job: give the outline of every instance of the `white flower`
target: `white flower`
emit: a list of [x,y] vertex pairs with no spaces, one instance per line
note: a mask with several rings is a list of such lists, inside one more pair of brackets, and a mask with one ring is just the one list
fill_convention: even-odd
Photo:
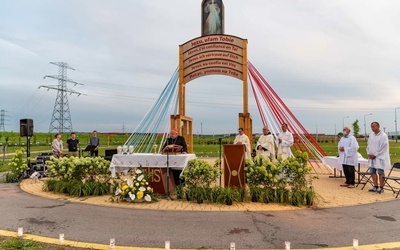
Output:
[[136,172],[136,174],[141,174],[143,172],[139,169],[137,169]]
[[144,191],[142,192],[146,191],[146,188],[145,187],[141,187],[140,186],[139,191]]
[[144,198],[146,200],[144,201],[151,202],[151,196],[148,194],[146,194]]
[[136,197],[135,194],[134,194],[130,192],[128,194],[131,200],[135,200]]
[[131,179],[129,179],[126,181],[128,186],[131,187],[133,186],[133,180]]
[[137,182],[134,184],[137,186],[139,186],[139,183]]
[[139,181],[141,181],[144,177],[143,173],[142,175],[141,175],[136,179]]
[[149,187],[147,187],[147,190],[150,191],[152,189]]
[[116,192],[115,190],[115,195],[117,195],[121,194],[122,190],[119,188],[117,188]]
[[147,182],[145,182],[145,185],[149,185],[149,183]]

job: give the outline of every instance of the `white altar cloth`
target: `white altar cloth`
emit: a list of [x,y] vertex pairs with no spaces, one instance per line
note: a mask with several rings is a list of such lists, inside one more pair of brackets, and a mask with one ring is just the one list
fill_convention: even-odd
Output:
[[[112,177],[115,177],[116,171],[126,171],[132,168],[142,166],[142,167],[165,168],[167,167],[167,155],[158,154],[140,153],[136,153],[132,154],[114,154],[112,158],[111,163],[109,168],[111,172]],[[168,164],[171,169],[177,169],[183,171],[186,167],[189,160],[196,159],[196,154],[181,154],[179,155],[168,155]]]
[[[324,156],[323,158],[323,162],[324,164],[336,169],[340,171],[343,171],[343,167],[341,163],[340,165],[338,162],[338,157],[334,156]],[[368,160],[364,158],[363,158],[361,154],[359,154],[358,157],[358,167],[363,167],[368,168]]]

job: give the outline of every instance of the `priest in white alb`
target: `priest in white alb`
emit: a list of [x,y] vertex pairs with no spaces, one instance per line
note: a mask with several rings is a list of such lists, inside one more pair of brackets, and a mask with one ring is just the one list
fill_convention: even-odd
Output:
[[267,126],[266,126],[264,127],[263,128],[263,133],[259,138],[257,142],[256,149],[256,150],[257,155],[263,155],[265,159],[269,158],[271,161],[275,161],[275,142],[274,137],[269,130]]
[[238,131],[238,135],[235,137],[234,144],[244,144],[245,146],[245,158],[247,159],[251,159],[251,148],[250,141],[247,135],[244,134],[243,128],[239,128]]
[[291,149],[290,149],[294,142],[293,136],[291,132],[287,131],[287,124],[285,123],[281,124],[282,132],[279,133],[278,138],[278,157],[280,156],[282,159],[283,160],[287,159],[288,157],[292,156],[292,154]]

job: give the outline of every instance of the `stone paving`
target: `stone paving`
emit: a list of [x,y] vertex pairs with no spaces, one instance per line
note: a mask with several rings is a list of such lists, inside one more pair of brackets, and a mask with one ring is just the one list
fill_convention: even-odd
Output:
[[[42,191],[44,180],[36,181],[29,179],[25,179],[20,184],[21,189],[31,194],[53,199],[67,200],[73,202],[84,203],[102,206],[121,207],[136,209],[167,210],[202,211],[261,211],[284,210],[292,210],[305,209],[308,207],[297,207],[286,205],[257,203],[251,202],[235,203],[231,206],[219,204],[209,204],[207,203],[199,204],[192,202],[167,199],[161,199],[157,202],[151,203],[137,203],[115,202],[110,201],[110,195],[94,197],[89,197],[77,198]],[[368,192],[370,186],[366,186],[362,191],[361,186],[351,189],[339,186],[344,182],[344,178],[330,178],[329,175],[317,175],[318,179],[313,181],[313,185],[317,193],[317,199],[313,208],[320,208],[337,207],[357,205],[392,200],[396,199],[394,193],[388,190],[381,194]]]

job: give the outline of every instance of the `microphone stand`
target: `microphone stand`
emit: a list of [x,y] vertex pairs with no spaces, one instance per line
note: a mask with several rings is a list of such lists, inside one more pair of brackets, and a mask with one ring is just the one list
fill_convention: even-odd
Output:
[[166,187],[166,198],[168,198],[172,200],[173,200],[170,195],[170,187],[169,183],[170,185],[169,164],[169,138],[167,138],[166,145],[165,149],[166,147],[167,160],[166,164],[167,168],[167,172],[166,176],[167,180]]
[[[218,139],[219,145],[219,161],[220,159],[219,165],[219,169],[221,173],[222,163],[222,159],[221,161],[222,157],[222,137]],[[222,185],[222,175],[220,175],[220,188]]]

